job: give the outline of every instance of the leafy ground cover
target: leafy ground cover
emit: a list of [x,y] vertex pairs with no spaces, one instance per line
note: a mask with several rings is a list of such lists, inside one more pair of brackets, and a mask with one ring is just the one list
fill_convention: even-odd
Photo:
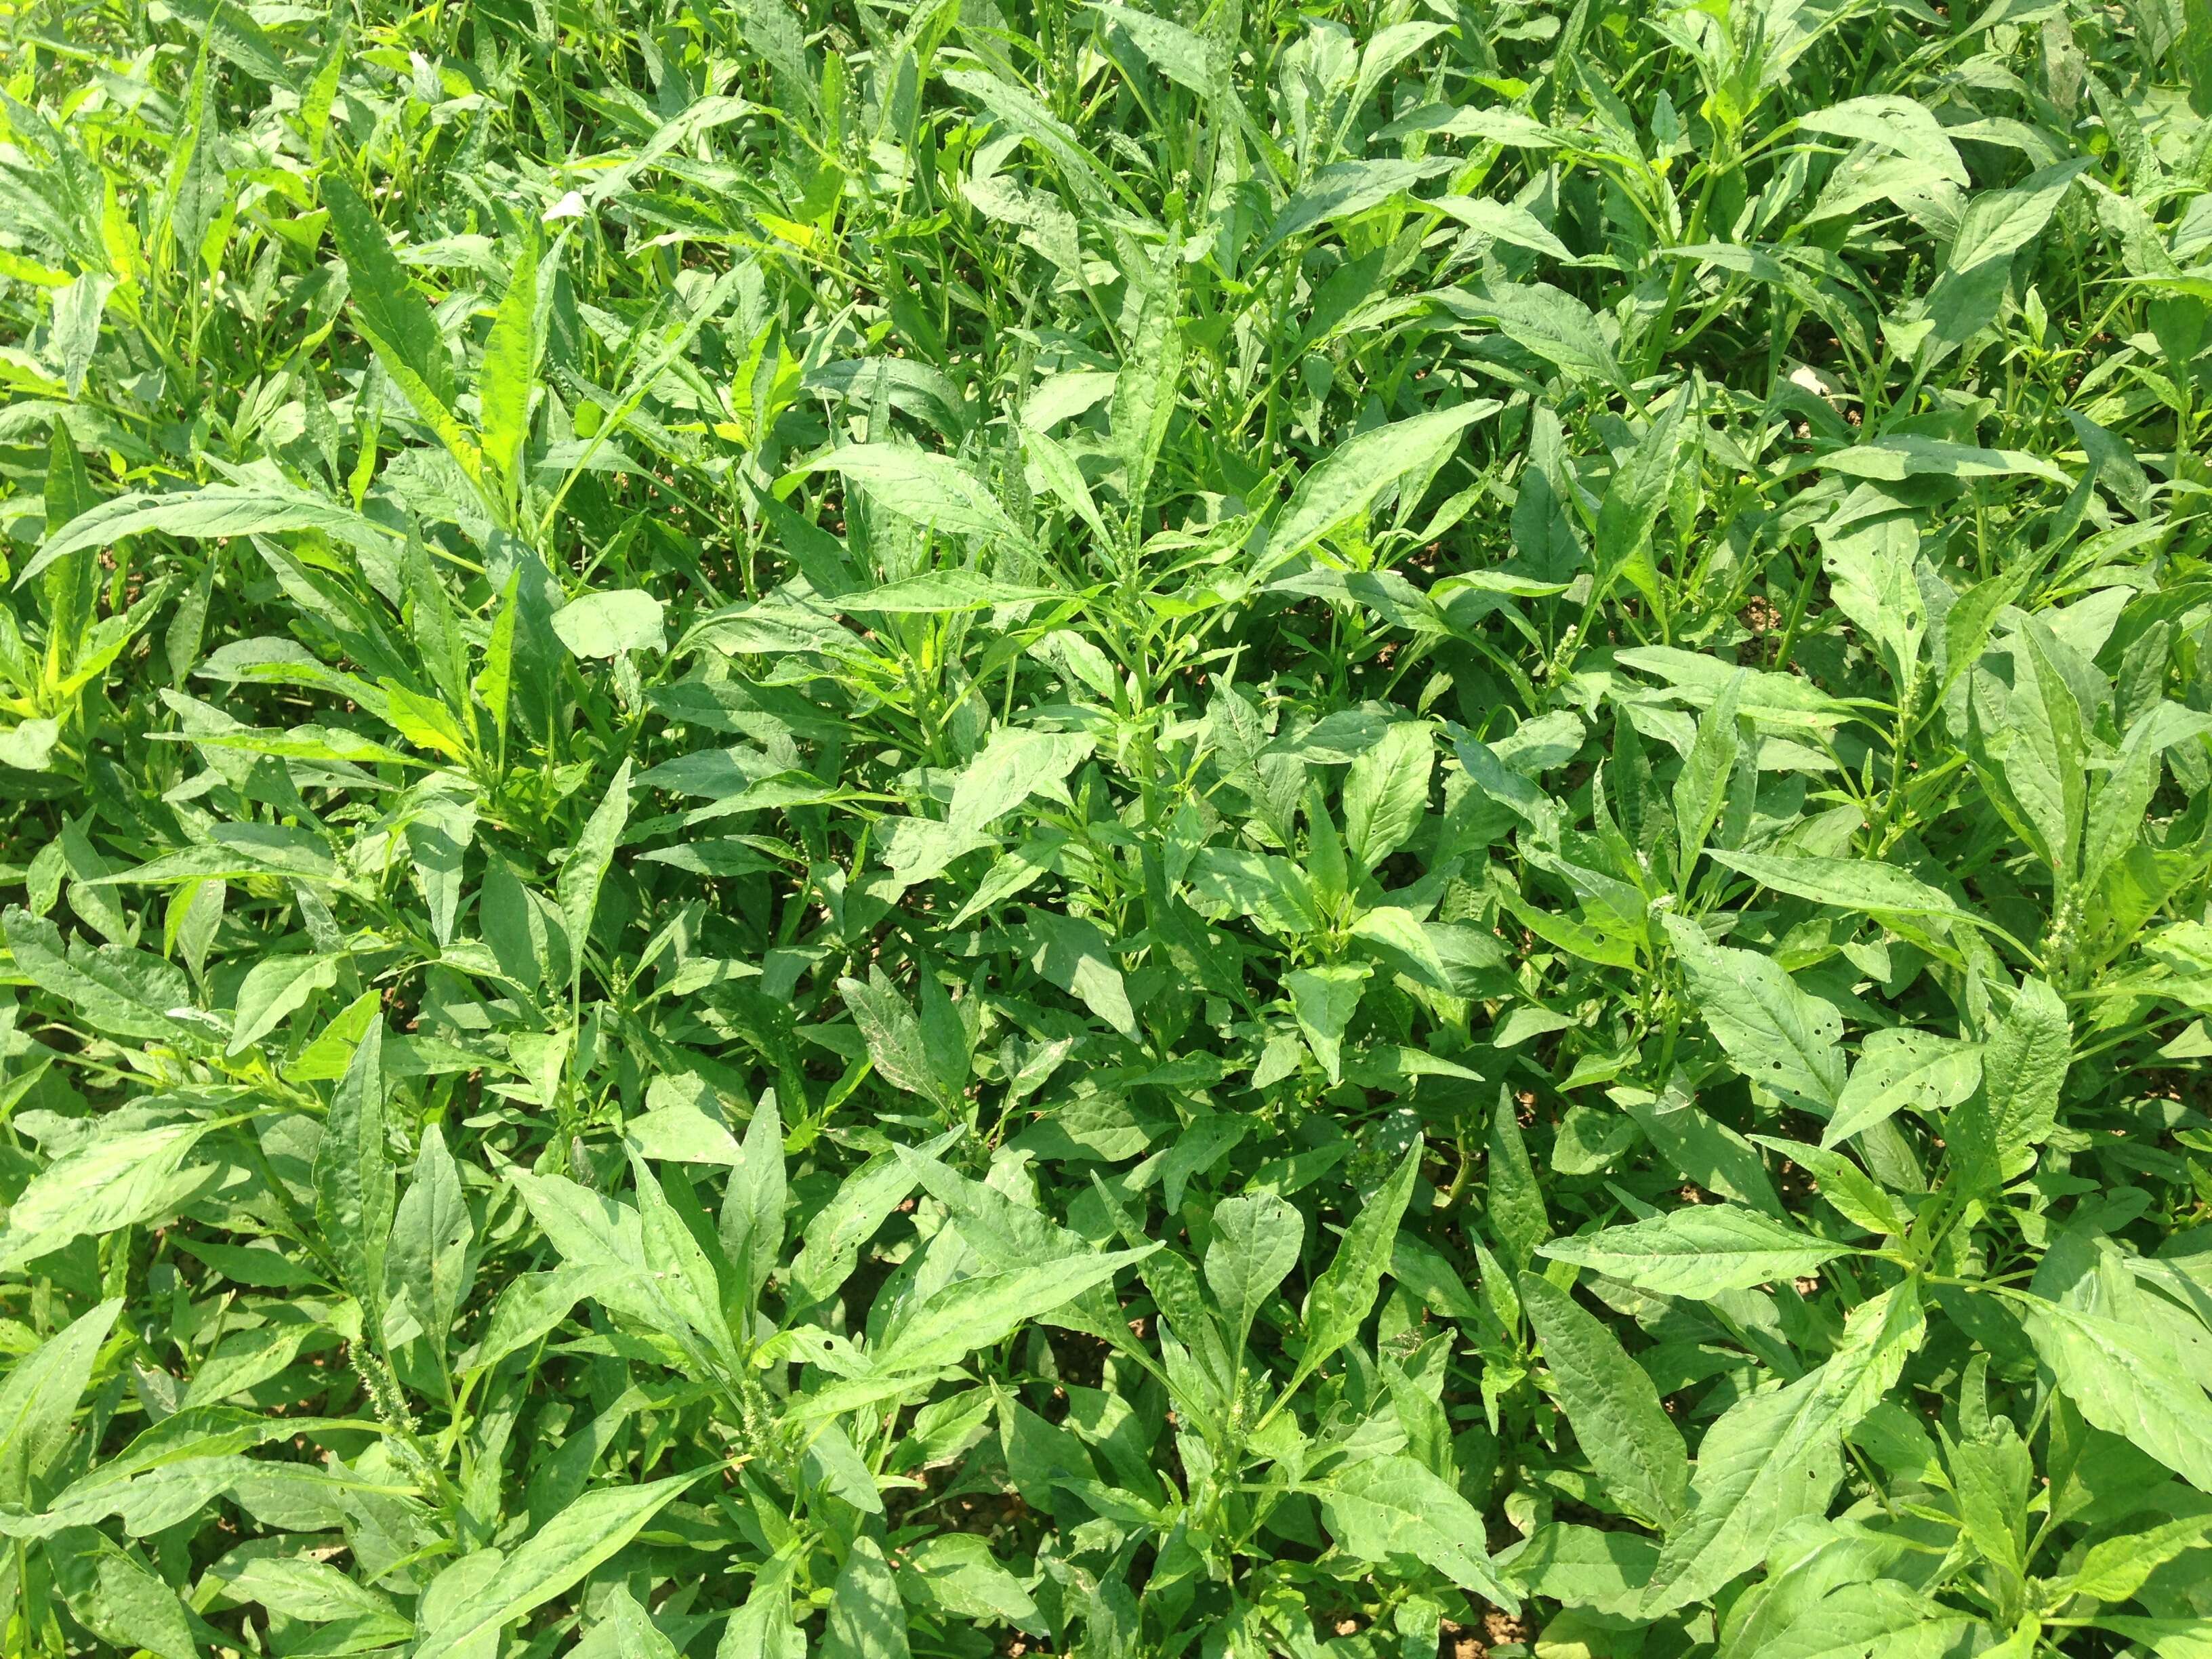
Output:
[[976,1656],[1845,1659],[2212,1653],[2211,724],[2206,449],[2212,355],[2212,15],[2200,0],[1747,0],[1250,4],[477,0],[426,7],[61,1],[10,8],[0,148],[0,1647],[11,1656]]

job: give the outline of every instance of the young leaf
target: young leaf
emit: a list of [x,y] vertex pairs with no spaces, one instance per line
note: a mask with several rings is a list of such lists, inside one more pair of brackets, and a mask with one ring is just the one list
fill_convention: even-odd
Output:
[[1211,1237],[1203,1259],[1204,1275],[1233,1334],[1233,1351],[1241,1354],[1257,1313],[1297,1264],[1304,1237],[1304,1221],[1296,1209],[1273,1193],[1262,1192],[1226,1199],[1213,1207]]
[[1370,872],[1409,841],[1428,811],[1434,742],[1429,727],[1421,722],[1397,722],[1387,728],[1381,741],[1354,760],[1346,775],[1343,793],[1346,839],[1352,852]]

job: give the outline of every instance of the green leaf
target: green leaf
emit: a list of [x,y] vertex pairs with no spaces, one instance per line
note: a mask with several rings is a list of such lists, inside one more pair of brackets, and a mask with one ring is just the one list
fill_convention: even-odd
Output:
[[392,1279],[404,1293],[416,1316],[427,1333],[442,1333],[452,1329],[471,1277],[469,1254],[476,1232],[458,1170],[440,1127],[434,1123],[425,1127],[407,1188],[394,1212],[387,1256]]
[[1308,1043],[1333,1084],[1341,1078],[1341,1042],[1364,994],[1371,971],[1365,963],[1339,963],[1315,969],[1295,970],[1284,976],[1295,1018]]
[[1394,159],[1340,161],[1320,170],[1304,187],[1288,199],[1278,213],[1260,252],[1264,252],[1281,242],[1324,224],[1368,210],[1445,170],[1449,164],[1436,158],[1412,161]]
[[1297,1262],[1304,1235],[1304,1221],[1297,1210],[1277,1194],[1265,1191],[1224,1200],[1214,1206],[1211,1219],[1212,1235],[1202,1261],[1204,1273],[1233,1339],[1233,1351],[1241,1355],[1256,1316]]
[[994,1558],[986,1540],[973,1534],[943,1533],[923,1539],[906,1552],[897,1571],[900,1587],[908,1602],[934,1607],[959,1619],[1003,1622],[1035,1634],[1044,1631],[1038,1606],[1019,1578]]
[[779,1263],[784,1234],[787,1192],[782,1129],[776,1102],[770,1093],[756,1108],[742,1143],[739,1160],[731,1171],[720,1219],[719,1234],[726,1256],[736,1264],[748,1298],[756,1298]]
[[1982,1056],[1974,1046],[1926,1031],[1900,1026],[1868,1033],[1820,1144],[1831,1147],[1878,1125],[1906,1106],[1931,1115],[1945,1113],[1967,1098],[1979,1084]]
[[455,414],[452,368],[442,331],[393,252],[381,224],[350,183],[339,173],[325,170],[319,185],[332,237],[347,269],[353,316],[388,374],[472,477],[478,464],[475,447],[460,428]]
[[1026,541],[988,486],[957,462],[938,453],[902,445],[873,443],[841,447],[801,469],[803,474],[832,470],[863,489],[869,499],[890,512],[938,531],[956,535],[975,535],[1020,546]]
[[635,1486],[604,1487],[588,1492],[550,1519],[512,1553],[499,1571],[426,1628],[412,1659],[444,1659],[471,1652],[479,1638],[495,1632],[564,1593],[625,1547],[664,1506],[700,1479],[702,1470]]
[[1029,913],[1029,928],[1035,945],[1030,965],[1048,981],[1079,998],[1099,1018],[1133,1043],[1140,1040],[1133,1010],[1111,941],[1097,924],[1086,919],[1032,907]]
[[1957,1158],[1971,1181],[1984,1187],[2013,1176],[2033,1164],[2034,1150],[2050,1138],[2056,1126],[2059,1097],[2070,1062],[2071,1024],[2064,1002],[2045,981],[2032,975],[2024,981],[2006,1016],[1991,1033],[1982,1052],[1982,1089],[1952,1112],[1947,1121]]
[[113,1297],[98,1304],[12,1364],[0,1389],[0,1498],[22,1509],[43,1495],[37,1488],[68,1449],[76,1409],[89,1383],[95,1360],[125,1303]]
[[1802,1517],[1823,1514],[1842,1476],[1842,1438],[1892,1386],[1925,1334],[1925,1321],[1911,1280],[1853,1310],[1838,1350],[1826,1361],[1794,1382],[1742,1399],[1708,1429],[1698,1448],[1692,1488],[1692,1510],[1668,1535],[1641,1605],[1642,1617],[1656,1618],[1709,1596],[1760,1559],[1780,1529]]
[[1500,1580],[1484,1548],[1482,1518],[1458,1492],[1414,1459],[1400,1454],[1354,1463],[1311,1489],[1340,1547],[1358,1559],[1377,1563],[1407,1555],[1432,1567],[1456,1584],[1512,1611],[1519,1608],[1518,1598]]
[[1419,1173],[1424,1145],[1417,1137],[1387,1182],[1355,1213],[1345,1229],[1335,1255],[1310,1290],[1302,1316],[1306,1345],[1299,1361],[1299,1374],[1309,1376],[1351,1341],[1373,1307]]
[[834,1586],[826,1626],[818,1650],[823,1659],[903,1659],[909,1653],[905,1613],[897,1583],[881,1549],[872,1539],[856,1539]]
[[[788,1280],[803,1298],[819,1301],[836,1292],[857,1266],[860,1249],[911,1191],[917,1177],[895,1153],[887,1152],[873,1155],[844,1179],[832,1196],[807,1223],[802,1234],[802,1250],[789,1269]],[[927,1157],[935,1157],[957,1136],[955,1129],[914,1150]]]
[[1688,1481],[1688,1457],[1680,1433],[1668,1416],[1648,1374],[1626,1354],[1612,1334],[1565,1291],[1532,1274],[1522,1273],[1517,1282],[1522,1307],[1543,1349],[1554,1397],[1575,1429],[1577,1439],[1608,1492],[1631,1513],[1661,1528],[1670,1526],[1682,1508]]
[[0,921],[15,969],[96,1028],[120,1036],[174,1041],[192,1025],[175,1017],[193,1012],[189,985],[180,972],[163,961],[123,945],[88,946],[76,940],[64,944],[58,927],[18,907],[9,907]]
[[1815,1178],[1821,1197],[1849,1221],[1872,1232],[1900,1236],[1908,1231],[1912,1218],[1892,1196],[1843,1153],[1780,1137],[1759,1135],[1752,1138],[1759,1144],[1784,1154]]
[[28,772],[44,771],[48,768],[62,732],[58,720],[34,717],[0,731],[0,766]]
[[871,1060],[878,1074],[896,1089],[928,1098],[938,1098],[939,1091],[920,1026],[910,1006],[878,966],[872,966],[866,982],[848,978],[837,982],[840,994],[862,1035]]
[[35,1175],[8,1212],[4,1231],[0,1231],[0,1271],[12,1270],[88,1235],[100,1237],[174,1213],[211,1185],[219,1169],[185,1163],[202,1139],[217,1127],[216,1120],[204,1119],[146,1127],[108,1127]]
[[1656,1293],[1705,1298],[1781,1279],[1814,1274],[1828,1261],[1855,1253],[1850,1248],[1816,1237],[1749,1208],[1734,1205],[1692,1205],[1624,1225],[1553,1241],[1541,1247],[1540,1255],[1579,1266]]
[[1832,1115],[1844,1081],[1844,1062],[1839,1044],[1843,1023],[1832,1006],[1802,991],[1773,958],[1741,950],[1714,946],[1695,923],[1671,913],[1662,919],[1698,1012],[1739,1072],[1765,1087],[1825,1115]]
[[477,389],[483,452],[513,490],[520,487],[522,454],[528,436],[533,394],[543,343],[538,330],[540,244],[533,228],[524,234],[487,342],[478,374]]
[[1387,728],[1381,741],[1352,761],[1342,790],[1346,839],[1352,852],[1370,872],[1409,842],[1428,811],[1434,743],[1430,727],[1421,722],[1396,722]]
[[1465,319],[1490,322],[1516,344],[1582,380],[1607,387],[1622,387],[1626,380],[1613,346],[1589,307],[1561,289],[1547,283],[1518,284],[1489,281],[1480,295],[1455,289],[1441,291],[1434,297]]
[[1945,894],[1896,866],[1872,860],[1729,852],[1715,849],[1711,857],[1775,890],[1856,912],[1962,920],[1985,927],[1990,926]]
[[1960,186],[1969,184],[1969,175],[1946,131],[1925,105],[1893,94],[1850,97],[1827,107],[1796,117],[1802,130],[1879,145],[1895,154],[1927,161],[1944,178]]
[[[714,1659],[803,1659],[806,1650],[805,1638],[790,1620],[790,1559],[780,1553],[757,1576],[743,1605],[729,1618]],[[755,0],[755,3],[766,4],[768,0]]]
[[2172,1521],[2142,1532],[2102,1540],[2090,1547],[2074,1571],[2051,1584],[2051,1595],[2085,1596],[2106,1603],[2123,1602],[2134,1595],[2154,1571],[2191,1550],[2204,1547],[2212,1530],[2212,1516],[2195,1516]]
[[1540,1526],[1521,1544],[1498,1558],[1498,1565],[1510,1583],[1526,1595],[1546,1596],[1570,1607],[1586,1607],[1607,1616],[1632,1618],[1659,1553],[1658,1545],[1633,1533],[1553,1522]]
[[1526,208],[1493,198],[1447,195],[1426,203],[1480,234],[1563,261],[1572,262],[1575,253]]
[[83,1625],[121,1651],[143,1650],[166,1659],[200,1659],[201,1651],[178,1595],[148,1565],[134,1547],[120,1547],[89,1528],[81,1528],[58,1534],[47,1548],[47,1559],[71,1611]]
[[940,78],[952,89],[979,104],[1007,129],[1037,147],[1054,164],[1061,180],[1089,206],[1103,206],[1115,181],[1114,173],[1085,147],[1072,129],[1052,114],[1024,88],[1006,78],[985,71],[962,68],[945,70]]
[[[1777,1615],[1763,1624],[1754,1650],[1765,1659],[1853,1659],[1871,1654],[1900,1654],[1947,1648],[1966,1638],[1976,1623],[1929,1596],[1915,1593],[1893,1579],[1878,1578],[1867,1583],[1846,1584],[1814,1601],[1806,1593],[1774,1598],[1760,1610]],[[2007,1642],[1983,1650],[1995,1659],[2024,1659],[2030,1648]],[[2022,1627],[2033,1632],[2036,1626],[2032,1619]]]
[[1502,1087],[1489,1121],[1486,1145],[1487,1157],[1485,1187],[1487,1218],[1492,1233],[1516,1269],[1524,1269],[1553,1232],[1540,1188],[1520,1129],[1517,1103],[1509,1089]]
[[1024,1322],[1044,1316],[1099,1285],[1109,1284],[1122,1269],[1152,1254],[1150,1249],[1066,1255],[1010,1270],[959,1279],[927,1298],[911,1316],[888,1331],[884,1344],[870,1355],[872,1368],[880,1374],[934,1369],[955,1364],[974,1351],[997,1346]]
[[1127,356],[1115,376],[1109,419],[1115,447],[1122,463],[1124,499],[1129,510],[1131,530],[1141,534],[1139,517],[1149,498],[1151,480],[1174,417],[1185,354],[1179,323],[1182,303],[1179,251],[1171,246],[1161,252],[1158,265],[1149,270],[1137,267],[1142,296]]
[[1263,569],[1279,567],[1367,510],[1384,491],[1409,476],[1425,476],[1459,442],[1462,433],[1482,412],[1481,406],[1470,404],[1430,411],[1376,428],[1347,441],[1301,477],[1287,504],[1269,531]]
[[2091,1425],[2124,1437],[2203,1492],[2212,1492],[2212,1400],[2170,1344],[2153,1331],[2120,1319],[2036,1298],[2023,1304],[2024,1323],[2037,1355],[2051,1372],[2058,1388]]
[[598,906],[600,892],[629,817],[631,761],[625,756],[599,805],[594,809],[560,869],[556,892],[569,942],[572,983],[580,981],[591,927]]
[[962,772],[953,791],[947,820],[958,830],[983,830],[1036,793],[1066,799],[1063,780],[1090,754],[1095,744],[1087,735],[1041,732],[1016,727],[1000,727]]
[[2089,167],[2088,158],[2076,158],[2045,168],[2011,189],[1978,193],[1969,199],[1960,216],[1947,261],[1947,271],[1965,272],[1994,260],[2008,259],[2042,234],[2070,184]]
[[1302,934],[1315,931],[1320,924],[1312,884],[1303,871],[1285,859],[1236,849],[1202,848],[1191,865],[1188,877],[1194,904],[1203,911],[1218,917],[1245,916],[1280,934]]
[[395,1208],[395,1180],[389,1155],[383,1020],[374,1018],[336,1088],[313,1165],[314,1214],[328,1249],[349,1290],[372,1314],[381,1309],[384,1295],[386,1256]]
[[613,658],[629,651],[664,649],[665,642],[662,601],[641,590],[625,589],[590,592],[556,611],[550,620],[554,632],[574,655],[585,659]]
[[255,963],[240,986],[231,1038],[226,1052],[232,1057],[244,1053],[299,1010],[319,991],[329,989],[337,982],[338,963],[334,958],[319,954],[275,957]]
[[[1686,394],[1677,392],[1655,414],[1648,414],[1644,433],[1626,460],[1616,468],[1600,502],[1595,537],[1598,567],[1594,597],[1609,594],[1617,578],[1626,575],[1654,605],[1663,602],[1651,549],[1658,517],[1677,472]],[[1735,752],[1734,716],[1741,682],[1732,680],[1723,704],[1717,699],[1685,768],[1692,793],[1711,788],[1729,774]],[[1690,837],[1691,822],[1682,819],[1685,847],[1702,842],[1704,830]],[[1684,811],[1685,796],[1677,791],[1678,814]],[[1700,749],[1717,750],[1711,760],[1698,754]],[[1705,731],[1707,722],[1715,728],[1709,738]]]
[[[1741,671],[1720,691],[1700,714],[1693,741],[1671,793],[1683,881],[1686,880],[1725,803],[1736,768],[1740,744],[1735,719],[1746,678]],[[1727,855],[1717,852],[1714,856],[1727,863]]]
[[398,539],[392,532],[332,501],[300,489],[272,484],[208,484],[193,490],[154,495],[135,492],[118,495],[72,518],[58,533],[51,535],[16,575],[19,587],[58,562],[82,551],[105,549],[130,536],[151,531],[200,540],[315,530],[368,553],[387,554]]

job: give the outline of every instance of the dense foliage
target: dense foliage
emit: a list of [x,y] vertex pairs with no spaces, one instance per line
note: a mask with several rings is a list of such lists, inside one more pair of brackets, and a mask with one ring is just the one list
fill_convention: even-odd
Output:
[[2212,1651],[2212,671],[2211,13],[2203,2],[1400,0],[1298,10],[1253,0],[432,3],[52,0],[10,8],[0,136],[0,1649],[11,1656],[982,1656],[1834,1659]]

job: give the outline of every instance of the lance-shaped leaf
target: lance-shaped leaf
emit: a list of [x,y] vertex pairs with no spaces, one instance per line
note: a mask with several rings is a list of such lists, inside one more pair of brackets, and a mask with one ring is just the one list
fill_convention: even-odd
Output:
[[2025,1305],[2025,1324],[2038,1356],[2049,1367],[2058,1388],[2092,1425],[2126,1438],[2202,1491],[2212,1492],[2212,1400],[2175,1350],[2159,1333],[2127,1321],[2039,1298]]
[[118,495],[79,514],[48,538],[17,574],[19,587],[56,563],[83,551],[102,550],[129,536],[153,531],[192,539],[215,539],[313,529],[374,555],[388,555],[399,539],[394,532],[331,500],[287,485],[258,483],[251,484],[210,483],[194,489],[158,495],[136,492]]
[[2071,1021],[2063,1000],[2045,981],[2032,975],[2023,981],[2008,1013],[1991,1033],[1982,1051],[1982,1087],[1948,1115],[1946,1121],[1954,1158],[1966,1180],[1984,1188],[2016,1175],[2032,1164],[2033,1150],[2049,1139],[2056,1125],[2059,1097],[2071,1059]]
[[102,1237],[128,1226],[173,1215],[210,1186],[221,1174],[220,1166],[186,1163],[199,1141],[218,1126],[218,1119],[200,1119],[143,1127],[112,1123],[36,1175],[8,1212],[4,1231],[0,1231],[0,1270],[11,1270],[85,1236]]
[[1310,1376],[1353,1338],[1376,1302],[1382,1273],[1389,1266],[1398,1231],[1412,1196],[1425,1146],[1417,1136],[1389,1179],[1355,1212],[1345,1229],[1336,1254],[1309,1292],[1303,1315],[1306,1346],[1299,1364],[1300,1376]]
[[76,1409],[90,1380],[95,1359],[124,1305],[120,1297],[101,1302],[15,1363],[0,1386],[0,1498],[22,1509],[33,1501],[34,1488],[66,1450]]
[[479,1651],[483,1639],[563,1593],[626,1546],[661,1509],[706,1473],[702,1470],[635,1486],[605,1487],[588,1492],[550,1520],[509,1556],[501,1568],[423,1632],[412,1659],[444,1659]]
[[1378,428],[1348,441],[1304,475],[1268,535],[1266,568],[1279,567],[1367,509],[1389,488],[1410,476],[1426,476],[1482,410],[1482,405],[1470,404],[1428,412]]
[[384,1299],[386,1254],[394,1213],[396,1186],[387,1139],[383,1020],[374,1017],[336,1087],[313,1167],[315,1218],[348,1289],[372,1313],[380,1310]]
[[862,488],[870,501],[903,518],[947,534],[982,536],[1021,546],[1026,539],[988,484],[950,457],[905,445],[871,443],[841,447],[802,469],[803,472],[834,471]]
[[1669,1211],[1630,1224],[1543,1244],[1540,1255],[1579,1266],[1655,1292],[1703,1299],[1762,1284],[1815,1273],[1827,1261],[1855,1253],[1850,1247],[1824,1240],[1743,1206],[1698,1205]]
[[1695,922],[1670,913],[1662,919],[1698,1011],[1740,1073],[1778,1094],[1802,1102],[1824,1116],[1832,1114],[1845,1079],[1841,1018],[1832,1005],[1802,990],[1773,958],[1753,951],[1715,946]]
[[1421,1560],[1458,1585],[1516,1611],[1519,1599],[1501,1581],[1486,1553],[1482,1518],[1458,1492],[1409,1455],[1394,1455],[1356,1463],[1310,1489],[1320,1502],[1332,1534],[1348,1554],[1377,1563],[1401,1555]]
[[1143,1249],[1066,1255],[1007,1271],[962,1279],[936,1292],[887,1334],[884,1343],[870,1355],[872,1368],[881,1374],[933,1369],[957,1363],[971,1352],[996,1346],[1025,1322],[1040,1317],[1110,1281],[1123,1268],[1145,1259],[1157,1246]]
[[1759,1560],[1781,1528],[1802,1517],[1823,1513],[1842,1477],[1842,1439],[1892,1387],[1925,1334],[1925,1322],[1913,1280],[1856,1309],[1847,1322],[1843,1341],[1832,1358],[1792,1383],[1742,1399],[1709,1429],[1700,1444],[1692,1483],[1693,1510],[1669,1534],[1641,1603],[1643,1617],[1655,1619],[1710,1595]]
[[1519,1278],[1521,1305],[1541,1346],[1555,1397],[1575,1430],[1577,1439],[1607,1491],[1631,1512],[1662,1528],[1672,1522],[1682,1506],[1688,1480],[1688,1459],[1680,1431],[1667,1415],[1650,1376],[1631,1358],[1607,1328],[1565,1291],[1531,1273]]
[[603,885],[628,819],[631,762],[625,757],[601,801],[590,816],[559,872],[556,893],[569,941],[572,981],[580,981],[589,933]]
[[321,179],[321,193],[333,240],[346,264],[354,318],[387,374],[472,479],[479,473],[481,455],[456,415],[452,367],[442,331],[393,251],[380,223],[355,187],[338,172],[325,169]]

